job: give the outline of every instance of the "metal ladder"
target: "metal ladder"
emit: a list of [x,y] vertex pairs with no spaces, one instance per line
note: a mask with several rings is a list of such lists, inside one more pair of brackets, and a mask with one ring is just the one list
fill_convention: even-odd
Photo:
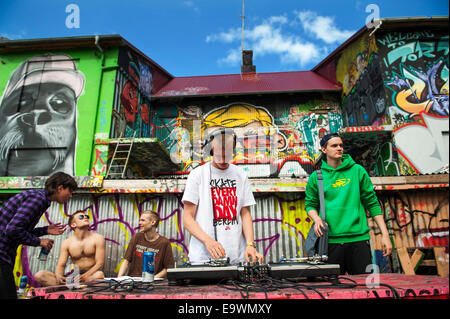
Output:
[[[124,138],[120,137],[117,142],[106,176],[109,177],[116,176],[120,176],[120,178],[123,178],[126,171],[127,166],[130,156],[134,141],[136,132],[135,132],[131,138]],[[111,171],[112,167],[118,169],[117,171]],[[125,160],[125,164],[120,164],[120,161],[122,161]]]

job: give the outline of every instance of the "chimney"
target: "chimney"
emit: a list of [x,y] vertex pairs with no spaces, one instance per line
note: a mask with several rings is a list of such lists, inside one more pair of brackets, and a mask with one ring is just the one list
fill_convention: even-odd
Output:
[[253,64],[253,51],[251,50],[242,50],[242,58],[241,73],[245,73],[256,72],[256,68]]

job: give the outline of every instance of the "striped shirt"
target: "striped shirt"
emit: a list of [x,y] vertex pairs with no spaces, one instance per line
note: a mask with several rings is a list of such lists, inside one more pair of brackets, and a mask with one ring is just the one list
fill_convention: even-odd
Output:
[[50,197],[45,189],[37,189],[24,191],[14,196],[4,203],[0,210],[0,260],[14,266],[14,263],[17,249],[20,244],[31,246],[40,246],[40,241],[39,237],[47,234],[47,226],[35,228],[42,215],[49,207],[51,203]]

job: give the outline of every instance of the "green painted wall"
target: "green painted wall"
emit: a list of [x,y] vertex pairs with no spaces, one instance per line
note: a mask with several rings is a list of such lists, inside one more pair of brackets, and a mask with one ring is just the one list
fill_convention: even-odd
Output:
[[[73,49],[45,52],[27,52],[0,54],[0,139],[6,136],[9,140],[0,140],[2,155],[0,159],[0,176],[48,176],[54,171],[64,171],[75,176],[88,176],[94,171],[104,173],[107,154],[101,145],[95,143],[96,138],[109,138],[118,54],[118,48],[108,49],[102,54],[94,48],[88,49]],[[22,164],[20,163],[27,153],[34,161],[30,163],[24,160]]]

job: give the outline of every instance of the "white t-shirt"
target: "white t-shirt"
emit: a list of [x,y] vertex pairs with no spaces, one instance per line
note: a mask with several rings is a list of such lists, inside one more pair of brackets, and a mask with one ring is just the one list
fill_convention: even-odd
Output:
[[[232,164],[225,170],[221,170],[216,168],[209,162],[191,171],[188,177],[182,201],[188,201],[198,206],[195,219],[204,232],[214,239],[214,222],[216,225],[217,237],[217,241],[221,243],[225,250],[227,256],[232,264],[236,264],[245,261],[245,257],[246,241],[242,231],[241,208],[256,204],[247,175],[242,169]],[[212,258],[203,243],[192,235],[189,246],[189,258],[191,262],[202,261]],[[211,193],[214,197],[215,209],[213,211]],[[216,218],[213,218],[215,210]]]

